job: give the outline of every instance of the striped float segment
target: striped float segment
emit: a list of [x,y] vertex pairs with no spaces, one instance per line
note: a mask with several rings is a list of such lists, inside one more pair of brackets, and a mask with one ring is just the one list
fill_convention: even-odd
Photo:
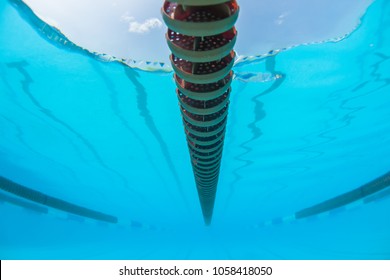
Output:
[[211,224],[220,169],[231,88],[230,87],[233,75],[232,69],[235,58],[234,45],[236,41],[237,32],[234,26],[239,13],[239,8],[235,0],[228,1],[224,0],[175,0],[173,1],[165,1],[162,8],[162,16],[168,28],[166,35],[167,44],[172,53],[170,59],[174,71],[177,88],[176,92],[179,102],[194,175],[204,219],[206,225]]

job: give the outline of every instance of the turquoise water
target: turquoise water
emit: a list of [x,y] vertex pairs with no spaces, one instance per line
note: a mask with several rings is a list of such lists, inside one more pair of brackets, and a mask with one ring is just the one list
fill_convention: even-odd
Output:
[[[390,172],[390,3],[386,0],[377,0],[370,6],[359,27],[342,41],[298,46],[272,55],[243,60],[236,64],[224,152],[212,225],[204,227],[185,140],[172,73],[164,70],[143,71],[89,52],[74,45],[57,31],[45,25],[16,0],[0,2],[0,216],[0,259],[390,259],[390,195],[387,176],[381,178],[378,188],[369,192],[360,191],[351,201],[340,197]],[[77,205],[113,217],[114,223],[69,212]],[[17,191],[14,185],[6,189],[8,180],[44,195],[46,200],[42,203]],[[301,211],[329,200],[338,202],[337,206],[300,216]],[[68,203],[66,207],[53,207],[52,197]]]

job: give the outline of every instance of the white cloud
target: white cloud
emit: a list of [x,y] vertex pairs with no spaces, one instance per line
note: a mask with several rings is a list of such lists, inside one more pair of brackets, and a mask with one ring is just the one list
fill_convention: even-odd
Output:
[[130,16],[126,14],[122,16],[122,20],[129,23],[128,31],[132,33],[146,33],[150,31],[151,29],[160,28],[162,27],[162,22],[157,18],[151,18],[146,20],[142,23],[138,22],[135,18]]
[[275,22],[278,26],[279,25],[283,24],[286,18],[290,13],[291,12],[284,12],[286,13],[282,13],[281,16],[280,14],[277,20],[275,20]]

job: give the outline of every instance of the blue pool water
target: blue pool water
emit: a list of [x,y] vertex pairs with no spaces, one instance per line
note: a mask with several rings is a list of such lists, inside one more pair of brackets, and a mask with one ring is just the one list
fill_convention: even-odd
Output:
[[236,64],[222,164],[212,226],[204,226],[185,139],[172,75],[167,65],[131,61],[131,65],[143,64],[154,70],[147,71],[129,67],[125,63],[91,53],[73,44],[57,30],[47,26],[17,0],[0,1],[0,259],[390,259],[390,253],[390,112],[390,3],[386,0],[377,0],[370,6],[357,29],[341,41],[303,45],[264,56],[243,58]]

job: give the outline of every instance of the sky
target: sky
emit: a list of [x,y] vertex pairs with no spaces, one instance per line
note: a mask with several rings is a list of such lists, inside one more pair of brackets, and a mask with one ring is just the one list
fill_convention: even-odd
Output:
[[[160,62],[169,62],[169,50],[165,42],[165,36],[166,28],[162,20],[161,13],[162,0],[24,0],[41,19],[61,30],[63,34],[76,44],[89,50],[114,56],[120,58]],[[240,7],[240,14],[236,26],[238,33],[238,37],[235,49],[238,55],[259,55],[274,50],[302,44],[325,41],[342,37],[351,32],[358,26],[361,17],[373,0],[272,0],[237,0]]]

